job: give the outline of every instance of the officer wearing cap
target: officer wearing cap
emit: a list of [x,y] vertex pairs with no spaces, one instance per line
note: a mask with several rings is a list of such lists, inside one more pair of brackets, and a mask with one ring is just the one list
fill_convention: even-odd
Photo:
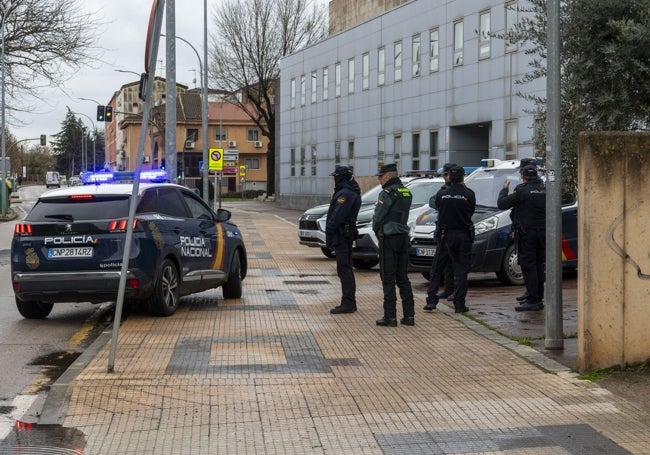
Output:
[[[438,294],[437,297],[441,299],[445,298],[450,301],[453,301],[454,293],[454,281],[453,262],[450,260],[444,270],[444,291]],[[430,198],[429,205],[432,208],[436,208],[435,202],[438,197],[451,186],[450,175],[450,171],[454,166],[458,166],[454,163],[444,163],[442,170],[442,175],[445,183],[439,190],[436,195],[434,195]],[[433,272],[433,263],[432,265],[432,269],[430,273],[430,279]],[[441,232],[438,228],[435,232]]]
[[532,159],[523,159],[520,168],[520,175],[523,181],[514,189],[513,193],[509,194],[509,181],[505,181],[499,194],[497,202],[498,208],[503,210],[512,208],[511,217],[518,250],[518,261],[521,267],[526,290],[525,299],[521,301],[521,305],[515,308],[518,311],[538,311],[543,309],[543,301],[545,274],[545,242],[546,192],[544,183],[538,175],[537,169]]
[[404,186],[398,176],[396,164],[388,164],[381,167],[377,175],[383,189],[379,195],[373,218],[373,229],[379,241],[380,274],[383,288],[383,317],[376,321],[377,326],[397,327],[396,308],[396,286],[398,287],[402,302],[403,318],[399,321],[404,325],[414,326],[414,299],[410,281],[408,277],[408,270],[409,228],[407,224],[412,198],[410,190]]
[[435,203],[435,207],[438,211],[438,219],[436,231],[438,242],[431,275],[431,280],[427,292],[426,304],[423,309],[429,311],[436,308],[439,298],[437,294],[439,287],[440,275],[450,261],[453,265],[455,291],[453,300],[456,314],[470,311],[466,305],[467,279],[471,262],[471,253],[474,236],[474,227],[472,221],[472,217],[475,211],[476,201],[475,193],[464,185],[464,169],[460,166],[454,166],[449,170],[450,186],[444,191],[438,193]]
[[357,310],[356,299],[356,284],[352,264],[352,245],[357,233],[356,226],[357,215],[361,204],[360,187],[353,177],[353,169],[346,166],[336,166],[335,171],[330,175],[334,177],[335,188],[328,211],[326,225],[326,245],[334,251],[337,265],[337,274],[340,280],[342,292],[342,296],[340,304],[329,311],[333,314],[352,313]]

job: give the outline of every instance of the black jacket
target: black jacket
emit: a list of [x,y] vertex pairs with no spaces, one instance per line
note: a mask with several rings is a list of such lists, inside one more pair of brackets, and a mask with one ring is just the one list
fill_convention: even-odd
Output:
[[435,207],[438,211],[438,215],[437,228],[441,230],[464,230],[473,231],[472,217],[475,211],[476,203],[476,199],[474,191],[468,188],[463,183],[452,183],[443,191],[439,191],[436,196]]
[[504,210],[512,208],[511,218],[515,227],[544,229],[546,221],[546,192],[544,182],[539,178],[534,178],[520,184],[514,189],[513,193],[508,194],[508,188],[502,188],[498,196],[497,205],[499,209]]
[[359,209],[361,205],[361,194],[359,185],[354,179],[342,182],[336,185],[334,192],[328,211],[326,225],[326,245],[334,247],[343,242],[345,238],[352,238],[353,241],[356,231],[356,222]]

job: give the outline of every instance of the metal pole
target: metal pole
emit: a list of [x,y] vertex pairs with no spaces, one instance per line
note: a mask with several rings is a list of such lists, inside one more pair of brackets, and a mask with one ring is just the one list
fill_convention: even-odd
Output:
[[6,135],[5,112],[5,31],[5,20],[12,7],[12,3],[8,2],[7,7],[3,14],[0,26],[2,36],[1,53],[2,92],[1,99],[2,106],[1,109],[1,123],[2,133],[1,141],[2,162],[1,164],[2,172],[1,196],[2,214],[3,219],[7,216],[7,206],[6,202],[7,198],[7,192],[6,177],[7,173],[6,164]]
[[562,310],[561,220],[561,113],[560,109],[561,97],[560,74],[560,0],[548,0],[547,5],[548,10],[547,73],[547,159],[546,163],[547,173],[546,189],[547,193],[546,207],[547,211],[546,224],[546,276],[545,291],[546,313],[546,332],[545,345],[546,349],[564,349]]
[[208,14],[207,7],[207,0],[204,0],[204,64],[201,72],[201,76],[203,81],[202,87],[203,101],[202,109],[203,133],[203,138],[204,136],[202,157],[203,165],[202,175],[203,193],[203,200],[209,205],[209,191],[208,176],[209,172],[208,153],[207,125],[208,121],[208,100],[207,96],[208,78],[208,49],[207,18]]
[[177,182],[177,176],[178,172],[176,159],[177,151],[176,122],[177,124],[176,109],[176,53],[175,40],[176,36],[175,29],[175,0],[167,0],[166,5],[166,57],[167,61],[166,70],[166,91],[165,114],[166,118],[165,133],[165,166],[170,178],[173,182]]

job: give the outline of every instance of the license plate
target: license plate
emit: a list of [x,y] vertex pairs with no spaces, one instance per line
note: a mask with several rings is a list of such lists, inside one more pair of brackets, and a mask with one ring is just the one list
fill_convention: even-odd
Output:
[[435,255],[436,249],[434,248],[416,248],[416,256],[431,256],[431,257]]
[[48,252],[48,258],[85,258],[93,256],[93,247],[65,247],[63,248],[50,248]]

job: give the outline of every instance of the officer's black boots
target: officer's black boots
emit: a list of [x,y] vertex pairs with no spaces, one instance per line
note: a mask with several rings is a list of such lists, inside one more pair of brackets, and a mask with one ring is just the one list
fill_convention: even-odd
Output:
[[357,310],[356,306],[348,306],[340,305],[331,309],[330,312],[332,314],[340,314],[353,313],[357,311]]
[[383,318],[377,320],[376,323],[377,326],[395,327],[397,326],[397,322],[396,318],[389,318],[381,317]]
[[543,303],[540,301],[533,301],[529,299],[525,301],[520,305],[516,307],[515,308],[516,311],[538,311],[543,309],[544,307]]
[[415,317],[405,317],[401,319],[400,322],[402,325],[413,326],[415,325],[414,318]]

